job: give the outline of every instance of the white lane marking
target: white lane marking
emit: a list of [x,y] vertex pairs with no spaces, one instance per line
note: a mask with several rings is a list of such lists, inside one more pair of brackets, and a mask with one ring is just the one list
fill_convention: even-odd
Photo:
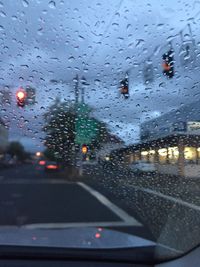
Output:
[[89,227],[111,227],[116,226],[118,227],[133,226],[133,223],[131,222],[117,221],[111,222],[113,221],[109,221],[107,222],[81,222],[63,223],[43,223],[29,224],[22,226],[22,228],[33,229],[54,229],[59,228],[57,229],[71,228],[75,228],[84,227],[82,228]]
[[140,187],[135,186],[131,186],[133,187],[137,190],[138,190],[151,194],[155,195],[168,200],[172,201],[176,203],[187,207],[195,210],[200,211],[200,206],[187,202],[178,198],[173,197],[168,195],[166,195],[160,192],[152,190],[152,189]]
[[123,210],[110,201],[110,200],[100,193],[89,186],[81,182],[77,182],[78,186],[79,185],[87,191],[93,196],[102,204],[112,211],[115,214],[125,223],[129,225],[140,226],[142,225],[138,222],[138,221]]

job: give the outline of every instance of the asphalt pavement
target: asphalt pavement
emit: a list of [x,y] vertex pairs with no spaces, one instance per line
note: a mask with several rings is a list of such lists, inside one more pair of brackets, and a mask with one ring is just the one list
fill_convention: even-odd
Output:
[[[119,175],[111,170],[105,170],[100,166],[92,166],[90,170],[90,174],[85,174],[80,177],[70,177],[67,172],[63,172],[45,173],[43,169],[38,170],[35,165],[21,165],[14,168],[0,170],[0,226],[26,226],[30,228],[58,228],[81,227],[104,227],[126,232],[139,236],[145,237],[149,239],[156,240],[161,244],[172,247],[179,250],[186,250],[200,243],[200,208],[197,202],[193,202],[188,198],[181,198],[180,195],[174,194],[172,185],[167,189],[167,183],[162,183],[161,187],[157,186],[152,182],[143,184],[142,179],[156,180],[157,178],[142,175],[134,176],[127,176],[121,172]],[[181,184],[181,191],[185,187],[188,195],[194,195],[194,191],[189,192],[188,187],[180,183],[174,183],[175,192]]]
[[152,239],[153,238],[149,231],[132,215],[122,208],[117,205],[104,195],[104,188],[102,187],[98,190],[91,186],[88,179],[80,178],[72,180],[67,174],[63,175],[63,171],[59,172],[46,173],[43,168],[38,168],[38,166],[28,164],[26,165],[21,165],[0,171],[0,226],[15,226],[33,228],[57,228],[80,227],[104,227],[122,229],[127,232]]

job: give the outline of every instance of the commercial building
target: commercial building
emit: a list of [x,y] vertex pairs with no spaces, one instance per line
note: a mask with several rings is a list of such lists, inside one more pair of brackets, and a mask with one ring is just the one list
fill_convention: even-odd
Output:
[[157,171],[163,173],[175,175],[179,175],[189,177],[200,177],[200,101],[197,101],[165,114],[155,119],[150,120],[141,124],[140,136],[141,142],[135,145],[117,151],[119,157],[123,158],[124,164],[128,164],[134,161],[143,160],[150,163],[155,164]]
[[120,149],[120,148],[124,147],[124,143],[119,137],[109,134],[111,135],[107,135],[106,139],[104,141],[101,145],[101,147],[96,153],[96,159],[100,161],[109,161],[110,159],[110,153],[114,150]]

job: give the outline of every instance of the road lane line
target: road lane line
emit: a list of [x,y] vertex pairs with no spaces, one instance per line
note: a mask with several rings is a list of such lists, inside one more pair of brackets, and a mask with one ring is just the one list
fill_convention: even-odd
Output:
[[95,190],[89,186],[81,182],[77,182],[77,184],[83,188],[93,196],[102,204],[112,211],[115,214],[124,222],[127,224],[137,226],[141,226],[141,222],[140,224],[135,218],[131,216],[126,212],[117,206],[113,203],[107,198],[99,192]]
[[[111,222],[113,221],[110,221],[106,222],[79,222],[61,223],[41,223],[29,224],[22,226],[22,228],[31,229],[54,229],[59,228],[57,229],[64,228],[75,228],[84,227],[82,228],[89,227],[113,227],[115,226],[120,227],[133,226],[132,222],[117,221]],[[142,226],[140,225],[134,225],[135,226]]]
[[176,203],[187,207],[195,210],[200,211],[200,206],[187,202],[178,198],[173,197],[168,195],[166,195],[160,192],[152,190],[152,189],[140,187],[135,186],[131,186],[133,187],[137,190],[138,190],[151,194],[155,195],[168,200],[172,201]]

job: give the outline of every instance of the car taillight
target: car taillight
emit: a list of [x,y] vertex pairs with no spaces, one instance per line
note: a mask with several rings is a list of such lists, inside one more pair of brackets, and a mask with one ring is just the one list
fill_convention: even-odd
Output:
[[43,165],[42,166],[46,164],[46,162],[42,160],[40,162],[39,160],[39,165]]
[[47,168],[50,169],[57,169],[59,167],[55,165],[48,165]]

